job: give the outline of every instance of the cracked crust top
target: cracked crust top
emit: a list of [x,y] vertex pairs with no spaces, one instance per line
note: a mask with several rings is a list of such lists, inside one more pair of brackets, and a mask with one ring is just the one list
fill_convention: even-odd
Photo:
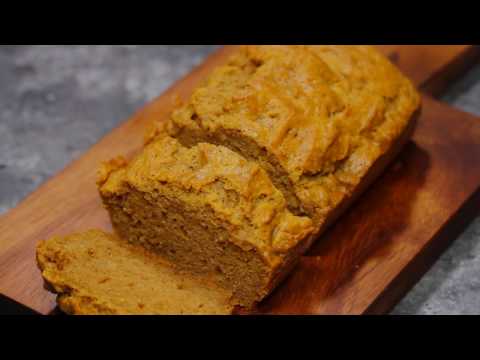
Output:
[[294,216],[287,208],[286,202],[281,192],[274,187],[265,171],[255,163],[247,160],[225,147],[202,143],[189,149],[183,146],[176,140],[167,136],[160,138],[146,146],[143,152],[126,166],[121,160],[104,164],[101,171],[100,191],[103,197],[120,196],[132,188],[154,197],[167,189],[169,194],[200,209],[207,206],[214,210],[216,216],[229,226],[229,230],[232,235],[229,240],[247,251],[254,247],[273,265],[280,263],[281,258],[312,232],[313,228],[310,218]]
[[166,132],[190,146],[197,141],[211,142],[229,147],[247,157],[256,160],[270,175],[274,184],[285,194],[291,210],[298,214],[308,214],[318,227],[330,213],[347,195],[351,194],[375,162],[384,154],[409,126],[414,114],[420,107],[420,96],[410,81],[385,57],[372,46],[344,46],[336,45],[292,46],[280,45],[276,46],[245,46],[232,56],[226,65],[218,67],[204,84],[196,89],[187,103],[177,108],[168,121],[159,121],[157,130],[150,137]]
[[320,45],[316,46],[246,46],[230,58],[229,63],[216,69],[205,84],[195,90],[189,102],[174,112],[169,132],[179,132],[184,127],[200,127],[212,132],[220,127],[240,131],[276,156],[293,181],[299,180],[301,176],[332,172],[339,162],[349,157],[360,143],[366,139],[385,145],[404,127],[419,104],[419,96],[410,82],[377,50],[369,46],[357,46]]

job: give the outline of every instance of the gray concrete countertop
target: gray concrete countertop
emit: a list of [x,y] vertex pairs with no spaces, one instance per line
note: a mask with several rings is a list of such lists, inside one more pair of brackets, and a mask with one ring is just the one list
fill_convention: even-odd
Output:
[[[0,46],[0,215],[16,205],[28,194],[99,140],[103,136],[147,102],[161,93],[178,78],[185,74],[215,48],[214,46]],[[480,314],[480,218],[477,218],[442,256],[422,279],[393,310],[393,314]],[[444,100],[461,109],[480,115],[480,65],[452,87]]]

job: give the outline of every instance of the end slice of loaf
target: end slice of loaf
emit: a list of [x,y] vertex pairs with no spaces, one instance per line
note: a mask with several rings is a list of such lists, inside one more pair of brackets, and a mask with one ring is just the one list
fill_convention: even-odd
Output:
[[66,313],[78,315],[87,314],[93,315],[120,314],[230,314],[233,308],[230,302],[231,293],[223,289],[206,279],[180,273],[158,256],[147,251],[143,247],[132,245],[111,235],[98,230],[93,230],[64,237],[56,237],[39,243],[37,250],[37,261],[43,277],[51,290],[58,294],[57,300],[60,308]]
[[282,193],[274,187],[266,172],[254,162],[247,160],[225,147],[201,143],[189,148],[182,146],[179,141],[167,136],[157,139],[145,147],[141,153],[129,163],[117,160],[104,165],[100,173],[99,188],[102,199],[109,212],[115,230],[123,238],[157,252],[181,269],[197,274],[211,274],[221,286],[232,291],[235,303],[248,308],[267,295],[296,262],[299,250],[307,240],[313,230],[311,218],[294,216],[289,210]]
[[267,171],[276,187],[282,191],[293,213],[311,217],[318,233],[331,221],[337,209],[353,196],[376,163],[405,142],[401,139],[412,132],[415,114],[420,107],[420,97],[411,82],[392,64],[373,47],[328,45],[306,46],[283,46],[245,46],[232,56],[226,65],[216,69],[205,84],[196,89],[188,102],[174,111],[169,121],[158,121],[158,133],[166,132],[188,146],[203,142],[222,145],[256,162]]

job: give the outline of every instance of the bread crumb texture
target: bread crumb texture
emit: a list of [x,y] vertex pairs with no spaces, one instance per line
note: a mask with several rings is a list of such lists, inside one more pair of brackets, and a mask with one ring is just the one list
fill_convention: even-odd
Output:
[[37,261],[45,280],[58,295],[57,301],[61,309],[68,314],[124,314],[230,314],[233,309],[230,303],[231,293],[220,288],[206,278],[188,276],[178,271],[163,259],[139,246],[131,245],[124,241],[98,230],[93,230],[64,237],[55,237],[39,243],[37,250]]
[[282,193],[274,187],[267,173],[255,162],[249,161],[225,147],[204,143],[188,148],[183,146],[175,139],[165,136],[147,145],[143,151],[126,166],[122,163],[115,169],[109,162],[100,173],[108,172],[107,180],[101,183],[100,192],[112,219],[112,223],[119,234],[133,243],[140,243],[165,255],[172,261],[195,272],[215,272],[226,287],[233,286],[234,292],[241,305],[248,306],[258,298],[264,297],[275,282],[277,270],[292,260],[295,250],[313,230],[311,218],[294,216],[289,210]]

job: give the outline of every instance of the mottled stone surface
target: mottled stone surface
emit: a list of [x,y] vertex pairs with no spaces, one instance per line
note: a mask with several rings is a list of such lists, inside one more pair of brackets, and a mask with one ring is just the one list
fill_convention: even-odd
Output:
[[[214,46],[179,46],[0,46],[0,214],[15,206],[24,197],[82,153],[109,131],[131,115],[145,103],[160,94],[178,78],[185,74],[215,48]],[[480,219],[476,219],[443,255],[434,266],[394,310],[394,314],[458,314],[480,313]],[[463,109],[480,115],[480,65],[451,89],[445,100]]]
[[180,46],[0,46],[0,214],[14,206],[28,194],[99,140],[104,135],[136,111],[145,103],[162,93],[167,87],[201,61],[215,47],[209,46]]

